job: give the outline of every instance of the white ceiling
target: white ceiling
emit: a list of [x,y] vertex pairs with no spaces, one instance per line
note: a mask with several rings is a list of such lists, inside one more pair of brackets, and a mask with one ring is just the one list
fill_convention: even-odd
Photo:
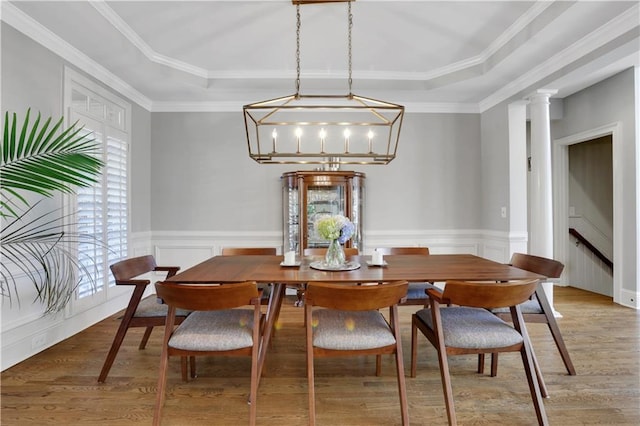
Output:
[[[353,3],[352,58],[353,93],[406,105],[408,111],[442,111],[479,112],[512,97],[523,97],[537,89],[557,89],[561,98],[640,62],[640,2],[594,1],[498,1],[358,0]],[[2,19],[152,111],[239,109],[244,104],[294,93],[296,72],[296,7],[288,0],[247,1],[235,0],[199,1],[2,1]],[[329,93],[344,94],[348,92],[347,3],[301,5],[301,94]]]

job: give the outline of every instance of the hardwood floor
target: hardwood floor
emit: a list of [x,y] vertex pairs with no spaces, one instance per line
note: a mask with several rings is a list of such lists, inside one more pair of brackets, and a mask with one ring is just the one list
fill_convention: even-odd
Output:
[[[145,350],[137,350],[143,329],[130,330],[105,384],[98,384],[97,377],[118,324],[114,316],[1,373],[1,425],[147,425],[151,423],[162,334],[161,329],[155,330]],[[560,288],[555,291],[555,307],[563,316],[559,323],[578,375],[568,376],[546,325],[529,324],[528,328],[551,396],[544,401],[551,425],[640,425],[640,312],[613,304],[611,299],[573,288]],[[317,425],[400,425],[400,411],[392,357],[384,358],[382,377],[376,377],[374,356],[357,360],[350,358],[319,359],[316,364]],[[169,373],[168,392],[163,419],[165,425],[227,425],[248,423],[249,360],[244,358],[212,359],[200,358],[197,378],[187,383],[181,382],[179,360],[172,360]],[[450,357],[454,395],[459,423],[479,425],[535,425],[536,421],[519,355],[501,355],[498,376],[477,375],[475,356]],[[286,301],[281,314],[281,322],[267,357],[266,371],[261,382],[257,403],[259,425],[307,425],[307,391],[302,310],[293,306],[294,298]],[[418,377],[406,379],[411,425],[446,425],[447,421],[435,351],[422,336],[419,351]],[[401,309],[405,366],[409,366],[410,344],[410,315],[418,308],[404,305]]]

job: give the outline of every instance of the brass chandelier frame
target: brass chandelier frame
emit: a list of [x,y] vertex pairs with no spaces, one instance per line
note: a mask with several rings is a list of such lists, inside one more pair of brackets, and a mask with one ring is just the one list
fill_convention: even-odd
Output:
[[[352,44],[351,35],[353,23],[350,0],[291,0],[296,6],[297,25],[296,32],[296,63],[297,67],[296,92],[291,95],[250,104],[243,107],[247,140],[250,158],[262,164],[319,164],[336,166],[341,164],[380,165],[386,164],[395,159],[404,112],[402,105],[360,96],[352,93]],[[304,4],[348,2],[348,93],[344,95],[305,95],[300,93],[300,30],[301,26],[300,5]]]

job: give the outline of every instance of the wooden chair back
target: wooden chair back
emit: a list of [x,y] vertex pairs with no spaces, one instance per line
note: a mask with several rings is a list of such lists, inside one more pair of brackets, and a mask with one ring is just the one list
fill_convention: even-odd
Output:
[[[327,248],[305,248],[303,252],[304,256],[323,256],[326,254]],[[359,254],[358,248],[346,247],[348,248],[344,248],[345,256],[355,256]]]
[[222,256],[237,255],[276,255],[277,253],[276,248],[270,247],[224,247],[222,250]]
[[385,255],[429,255],[429,247],[383,247],[375,249]]
[[151,280],[145,279],[134,279],[135,277],[154,271],[168,271],[167,278],[173,276],[179,269],[179,267],[159,267],[156,263],[155,258],[151,255],[146,255],[137,257],[126,259],[110,265],[110,269],[116,281],[116,284],[127,284],[131,285],[140,284],[149,284]]
[[248,281],[248,282],[220,285],[212,284],[212,285],[160,282],[155,284],[157,296],[166,304],[178,308],[199,311],[229,309],[253,304],[252,299],[259,297],[259,293],[256,282]]
[[359,311],[374,310],[389,307],[399,303],[406,296],[408,285],[407,281],[397,281],[395,282],[383,283],[372,285],[349,285],[341,283],[326,283],[322,282],[308,283],[305,295],[305,304],[309,303],[313,306],[319,306],[332,309]]
[[[415,305],[428,306],[428,297],[425,291],[430,288],[435,288],[433,283],[409,283],[409,288],[407,296],[405,300],[401,305]],[[429,255],[430,253],[428,247],[383,247],[375,249],[385,255]]]
[[[222,256],[234,256],[251,255],[249,256],[258,255],[277,255],[277,250],[273,247],[223,247],[222,250]],[[258,287],[263,289],[262,298],[262,304],[267,305],[270,297],[271,292],[268,285],[259,285]]]
[[548,278],[558,278],[561,276],[564,266],[562,263],[553,259],[528,254],[518,253],[513,253],[510,264],[515,267],[542,275],[546,276]]
[[[443,293],[439,296],[449,304],[488,309],[502,307],[509,307],[521,304],[530,298],[536,290],[539,281],[535,279],[502,283],[486,282],[447,281]],[[429,295],[435,294],[438,295],[435,290],[429,290]]]

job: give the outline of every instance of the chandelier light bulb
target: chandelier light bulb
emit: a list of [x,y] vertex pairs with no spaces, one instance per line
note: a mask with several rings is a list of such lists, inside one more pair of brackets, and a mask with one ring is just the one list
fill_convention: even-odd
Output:
[[323,128],[322,128],[319,133],[320,140],[321,144],[321,153],[324,153],[324,147],[326,135],[327,133],[325,129]]
[[351,134],[350,130],[348,128],[344,130],[345,143],[345,147],[344,149],[345,153],[349,153],[349,138]]
[[277,132],[278,131],[274,128],[272,132],[272,149],[273,153],[277,153],[276,148]]
[[299,127],[297,127],[295,131],[295,133],[297,140],[297,151],[298,155],[300,153],[301,143],[302,129]]

